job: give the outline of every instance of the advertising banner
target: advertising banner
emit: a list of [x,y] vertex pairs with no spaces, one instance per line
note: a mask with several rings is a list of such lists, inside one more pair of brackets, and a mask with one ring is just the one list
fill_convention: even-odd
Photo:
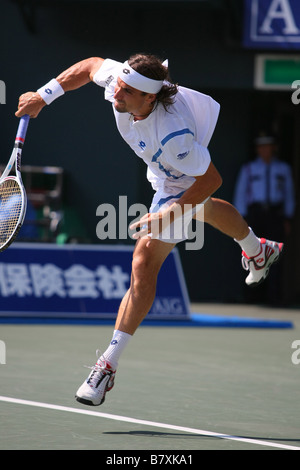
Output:
[[[107,319],[116,317],[119,305],[130,284],[131,266],[133,246],[105,245],[63,245],[31,243],[16,243],[0,254],[0,316],[11,317],[29,317]],[[189,302],[178,252],[175,248],[165,262],[159,274],[156,299],[146,319],[183,319],[189,317]]]
[[249,48],[287,50],[300,50],[300,4],[299,0],[244,0],[244,46]]

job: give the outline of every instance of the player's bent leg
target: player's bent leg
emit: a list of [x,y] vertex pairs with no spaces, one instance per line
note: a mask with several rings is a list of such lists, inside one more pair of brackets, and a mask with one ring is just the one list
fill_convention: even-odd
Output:
[[269,273],[270,268],[272,264],[278,261],[283,250],[283,243],[267,240],[264,238],[257,238],[250,228],[245,220],[233,205],[227,202],[216,198],[211,198],[204,204],[204,215],[200,213],[196,215],[196,219],[203,220],[222,232],[234,239],[242,247],[242,265],[245,270],[249,270],[249,274],[245,281],[248,286],[256,286],[265,280]]
[[[226,201],[219,199],[213,198],[209,198],[204,205],[204,221],[218,230],[234,239],[239,240],[243,239],[247,236],[249,232],[249,228],[247,223],[245,220],[233,205]],[[197,213],[195,218],[198,218]]]

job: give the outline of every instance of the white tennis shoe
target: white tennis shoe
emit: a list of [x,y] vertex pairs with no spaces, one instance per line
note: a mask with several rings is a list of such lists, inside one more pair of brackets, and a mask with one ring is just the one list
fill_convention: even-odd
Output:
[[111,366],[103,359],[99,358],[96,363],[87,379],[79,388],[76,393],[75,397],[77,401],[83,404],[93,406],[97,406],[102,404],[105,400],[106,392],[111,390],[114,385],[114,381],[116,370],[113,370]]
[[261,238],[261,249],[258,255],[254,257],[249,258],[243,250],[242,255],[242,265],[245,270],[249,270],[249,274],[245,281],[248,286],[255,286],[259,284],[265,280],[269,273],[269,270],[272,264],[276,262],[279,258],[283,250],[284,244],[271,241]]

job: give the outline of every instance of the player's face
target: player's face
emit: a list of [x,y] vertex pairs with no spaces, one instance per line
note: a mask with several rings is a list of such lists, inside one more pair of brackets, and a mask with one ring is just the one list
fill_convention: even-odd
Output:
[[148,114],[150,111],[152,106],[151,103],[151,97],[152,95],[144,93],[128,85],[118,77],[117,83],[115,87],[114,98],[114,106],[117,111],[121,113],[127,112],[137,116],[142,116]]

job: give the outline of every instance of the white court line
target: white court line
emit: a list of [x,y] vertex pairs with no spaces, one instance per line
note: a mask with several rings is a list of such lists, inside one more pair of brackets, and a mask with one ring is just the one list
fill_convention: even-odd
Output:
[[25,400],[2,396],[0,396],[0,401],[17,404],[26,405],[42,408],[74,413],[120,421],[147,426],[162,428],[207,436],[217,438],[230,440],[263,446],[274,447],[287,450],[300,450],[300,447],[293,446],[260,440],[249,438],[245,438],[237,436],[216,433],[199,429],[185,427],[138,419],[116,415],[87,410],[68,407],[44,403]]

